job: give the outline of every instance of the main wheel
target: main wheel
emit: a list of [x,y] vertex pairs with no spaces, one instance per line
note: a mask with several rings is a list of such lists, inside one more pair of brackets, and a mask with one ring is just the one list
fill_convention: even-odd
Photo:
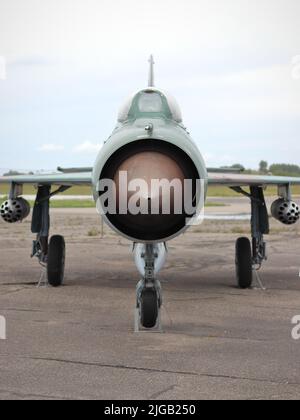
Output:
[[154,328],[157,322],[158,312],[158,304],[157,293],[155,289],[146,289],[142,292],[140,300],[141,310],[141,323],[144,328]]
[[58,235],[52,237],[49,244],[48,253],[47,271],[48,279],[49,284],[54,287],[58,287],[62,285],[64,279],[65,259],[65,241],[63,237]]
[[247,238],[239,238],[236,243],[236,269],[238,285],[241,289],[251,288],[253,278],[252,261],[252,253],[250,240]]

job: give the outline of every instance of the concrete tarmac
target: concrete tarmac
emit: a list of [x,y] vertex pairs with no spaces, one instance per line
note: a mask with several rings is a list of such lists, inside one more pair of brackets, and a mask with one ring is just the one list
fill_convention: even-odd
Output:
[[31,246],[30,220],[12,226],[0,221],[0,315],[5,316],[7,325],[7,340],[0,340],[0,399],[251,399],[300,399],[300,372],[299,368],[300,342],[292,338],[292,318],[300,313],[299,247],[300,243],[299,227],[285,227],[272,221],[273,234],[269,236],[269,257],[260,274],[267,290],[238,290],[235,285],[234,248],[236,238],[249,232],[249,222],[221,222],[209,221],[170,243],[168,262],[160,276],[164,293],[164,304],[162,313],[164,332],[134,334],[133,329],[133,311],[135,303],[135,287],[139,277],[135,268],[129,242],[117,236],[106,228],[102,239],[99,219],[94,210],[54,210],[52,216],[52,234],[64,234],[67,244],[67,260],[65,286],[57,289],[35,287],[41,271],[37,261],[29,258]]

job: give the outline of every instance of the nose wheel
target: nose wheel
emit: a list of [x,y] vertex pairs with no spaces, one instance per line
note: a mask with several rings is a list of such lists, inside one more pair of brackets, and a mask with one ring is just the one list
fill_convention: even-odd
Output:
[[145,252],[141,255],[145,262],[144,275],[142,280],[138,283],[136,292],[137,294],[135,316],[135,332],[148,331],[161,332],[161,313],[162,299],[161,284],[155,277],[155,261],[158,257],[153,245],[146,245]]
[[141,323],[144,328],[154,328],[157,322],[159,308],[158,301],[157,293],[155,289],[147,289],[147,288],[142,291],[139,305],[140,311],[140,315]]
[[161,332],[161,313],[160,315],[161,307],[161,287],[159,281],[155,279],[155,285],[152,287],[147,287],[144,280],[141,280],[137,287],[137,302],[135,316],[135,332],[146,331],[154,331]]

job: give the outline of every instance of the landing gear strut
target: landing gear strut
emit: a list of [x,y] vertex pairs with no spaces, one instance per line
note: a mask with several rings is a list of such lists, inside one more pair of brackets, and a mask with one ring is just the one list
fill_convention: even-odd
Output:
[[[146,329],[161,332],[161,317],[162,295],[161,283],[156,279],[156,274],[161,267],[165,259],[166,251],[167,253],[165,244],[148,244],[146,245],[138,245],[135,250],[136,254],[137,267],[143,272],[143,279],[138,283],[136,293],[137,294],[135,316],[135,333]],[[138,260],[144,261],[144,267],[142,271],[139,266]]]
[[33,243],[32,257],[37,257],[41,266],[46,270],[42,274],[39,284],[41,284],[45,275],[47,279],[47,283],[53,287],[57,287],[63,285],[65,262],[65,242],[63,236],[53,236],[49,241],[50,219],[49,211],[50,205],[50,199],[53,195],[66,190],[68,187],[61,187],[55,192],[51,194],[51,186],[39,186],[36,200],[33,211],[32,224],[31,229],[33,234],[37,234],[37,238]]
[[266,243],[264,240],[264,235],[269,233],[269,221],[267,209],[264,196],[264,192],[262,187],[250,187],[250,194],[239,188],[231,188],[251,199],[251,224],[252,246],[250,240],[247,238],[239,238],[236,243],[236,269],[238,286],[243,289],[250,288],[253,282],[253,273],[255,273],[257,281],[263,290],[263,286],[259,277],[258,272],[262,265],[263,261],[267,259],[267,254]]

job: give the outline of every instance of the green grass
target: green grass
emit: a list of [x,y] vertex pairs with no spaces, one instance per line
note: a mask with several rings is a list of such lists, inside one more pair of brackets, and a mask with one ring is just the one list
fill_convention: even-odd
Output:
[[[51,200],[50,203],[50,207],[53,208],[95,208],[95,204],[94,200],[90,200],[86,199],[88,200]],[[206,202],[205,207],[226,207],[226,204],[213,202]],[[31,207],[32,209],[34,205],[34,201],[30,200],[29,203]],[[8,198],[4,197],[1,201],[1,203],[0,204]]]
[[205,205],[205,207],[226,207],[227,205],[223,203],[211,202],[206,202]]
[[95,202],[92,200],[51,200],[50,203],[50,207],[53,208],[95,208]]
[[[213,186],[208,188],[208,197],[236,197],[240,195],[230,189],[226,187],[217,186]],[[60,202],[52,201],[52,207],[60,207],[58,208],[70,207],[77,208],[81,206],[86,208],[87,207],[92,207],[94,206],[93,202],[92,202],[87,199],[82,202],[72,201],[67,205],[64,201]],[[92,194],[91,187],[83,186],[74,186],[68,190],[63,193],[63,195],[80,195],[90,197]],[[24,195],[35,195],[36,191],[33,186],[28,185],[24,185]],[[277,187],[268,187],[264,194],[267,196],[277,196]],[[8,194],[9,190],[9,185],[2,184],[4,185],[0,185],[0,194]],[[300,186],[292,187],[292,195],[300,195]],[[213,206],[210,202],[207,206]]]
[[[51,200],[50,203],[50,207],[53,208],[95,208],[95,204],[93,200]],[[29,203],[31,207],[33,209],[34,203],[35,202],[30,200]]]
[[[74,186],[68,190],[63,193],[63,195],[72,195],[77,196],[75,195],[80,195],[84,196],[85,195],[90,196],[92,195],[92,191],[91,187],[83,186]],[[24,185],[23,190],[23,194],[26,195],[34,195],[36,194],[36,190],[33,186],[29,185]],[[0,194],[8,194],[10,187],[8,184],[2,184],[4,185],[0,185]],[[53,190],[57,189],[53,186]]]
[[[238,196],[240,195],[234,192],[234,191],[227,187],[217,186],[213,186],[208,188],[208,197],[231,197]],[[277,187],[275,186],[271,186],[266,189],[265,194],[267,196],[277,196]],[[295,195],[300,195],[300,186],[296,186],[292,187],[292,194]],[[249,188],[245,188],[246,191],[249,191]]]
[[[50,203],[51,208],[95,208],[95,204],[93,200],[51,200]],[[207,203],[206,203],[205,207],[226,207],[226,205],[221,203],[217,203],[209,202]],[[34,203],[33,201],[30,201],[30,206],[33,207]]]

